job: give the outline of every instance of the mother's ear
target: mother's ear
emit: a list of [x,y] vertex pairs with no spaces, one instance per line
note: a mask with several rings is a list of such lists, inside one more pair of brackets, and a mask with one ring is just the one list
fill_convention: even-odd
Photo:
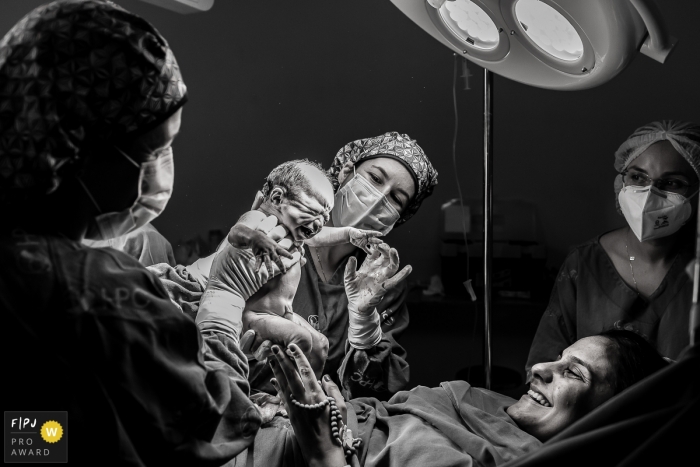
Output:
[[349,176],[354,173],[354,169],[355,162],[348,160],[343,166],[337,177],[338,181],[338,182],[341,186],[343,183],[347,178]]

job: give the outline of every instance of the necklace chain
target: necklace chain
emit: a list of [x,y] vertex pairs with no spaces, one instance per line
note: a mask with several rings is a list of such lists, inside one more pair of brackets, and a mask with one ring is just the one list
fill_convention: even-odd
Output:
[[[637,283],[634,273],[633,265],[632,261],[634,261],[635,257],[629,255],[628,245],[627,240],[627,235],[625,239],[625,244],[626,252],[629,262],[629,264],[635,289],[638,295],[640,294]],[[628,236],[629,234],[629,230],[627,234]]]
[[314,251],[315,251],[319,266],[321,273],[323,277],[324,282],[326,283],[328,282],[326,277],[322,262],[317,248],[314,247]]

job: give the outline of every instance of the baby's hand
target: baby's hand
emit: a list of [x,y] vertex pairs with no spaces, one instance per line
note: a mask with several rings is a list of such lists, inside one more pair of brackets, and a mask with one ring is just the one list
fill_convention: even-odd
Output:
[[371,245],[377,245],[383,243],[379,237],[383,235],[381,232],[366,230],[362,230],[351,227],[348,227],[349,242],[355,246],[363,250],[368,253],[371,253],[370,248]]
[[283,239],[278,243],[264,233],[256,230],[251,236],[249,245],[256,257],[256,263],[254,269],[257,273],[264,263],[269,273],[272,274],[272,262],[276,263],[282,273],[286,273],[286,269],[280,256],[291,259],[293,257],[291,252],[286,249],[292,244],[288,239]]

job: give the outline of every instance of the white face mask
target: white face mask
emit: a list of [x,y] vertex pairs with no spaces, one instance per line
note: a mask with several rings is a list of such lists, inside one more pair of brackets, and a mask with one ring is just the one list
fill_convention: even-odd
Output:
[[334,207],[331,213],[334,226],[339,227],[354,227],[360,229],[378,231],[385,235],[391,230],[400,216],[398,212],[390,203],[383,194],[376,189],[370,182],[360,175],[355,174],[351,180],[336,193]]
[[679,194],[660,190],[653,186],[642,187],[638,186],[624,186],[620,192],[618,198],[622,212],[631,229],[640,242],[667,236],[676,232],[685,224],[692,214],[689,199]]
[[89,226],[85,238],[91,240],[105,240],[122,236],[150,222],[163,212],[172,194],[174,179],[174,168],[172,148],[169,147],[161,151],[155,160],[139,164],[115,146],[120,153],[140,170],[138,193],[135,203],[130,207],[122,211],[104,213],[81,179],[77,178],[100,214],[95,217],[95,222]]

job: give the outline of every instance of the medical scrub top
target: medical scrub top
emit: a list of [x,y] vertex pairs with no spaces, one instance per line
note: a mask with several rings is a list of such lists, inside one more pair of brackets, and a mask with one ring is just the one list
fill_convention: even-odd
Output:
[[[408,309],[405,303],[408,292],[406,281],[402,281],[394,290],[389,291],[376,308],[381,317],[382,339],[375,347],[365,350],[354,349],[347,341],[348,326],[348,301],[344,286],[344,273],[348,258],[341,263],[328,282],[324,283],[316,270],[309,249],[305,246],[307,259],[293,303],[293,311],[307,321],[313,327],[326,336],[329,342],[328,356],[323,373],[330,375],[342,390],[346,398],[369,396],[385,400],[406,387],[409,379],[409,366],[406,361],[407,353],[396,341],[409,325]],[[269,382],[273,375],[269,366],[258,362],[251,362],[250,380],[252,388],[276,395],[275,390]],[[355,255],[360,266],[366,255],[359,248]]]
[[82,240],[84,245],[95,248],[104,247],[110,247],[123,252],[137,259],[142,265],[147,266],[164,263],[174,267],[176,263],[172,246],[162,234],[150,224],[146,224],[124,236],[112,239],[96,241],[90,240]]
[[[234,344],[217,335],[201,336],[193,320],[172,304],[161,282],[133,258],[111,248],[93,249],[63,238],[15,233],[0,236],[0,310],[5,321],[2,327],[4,410],[44,410],[68,412],[67,440],[70,463],[81,465],[161,465],[208,462],[222,464],[242,450],[250,443],[261,422],[260,416],[248,398],[247,365],[245,358]],[[212,350],[226,346],[230,357],[227,361],[217,358]]]
[[[505,411],[515,403],[515,399],[484,389],[471,387],[466,381],[451,381],[434,388],[419,386],[410,391],[399,392],[386,403],[370,397],[347,401],[347,424],[354,436],[362,439],[358,455],[350,465],[369,467],[380,466],[415,467],[477,466],[490,467],[500,465],[538,449],[543,443],[520,429]],[[301,467],[306,465],[302,457],[288,419],[278,416],[271,422],[263,426],[256,435],[254,454],[255,465],[271,467]],[[246,466],[246,456],[242,454],[236,458],[235,466]]]
[[624,329],[636,332],[656,347],[662,356],[675,360],[689,343],[688,326],[692,295],[692,281],[684,270],[693,257],[693,245],[683,245],[666,275],[654,293],[648,298],[642,297],[622,279],[608,255],[600,244],[602,235],[575,248],[567,257],[559,272],[547,307],[542,317],[531,347],[526,367],[527,374],[535,363],[553,361],[567,347],[579,339],[613,329]]

